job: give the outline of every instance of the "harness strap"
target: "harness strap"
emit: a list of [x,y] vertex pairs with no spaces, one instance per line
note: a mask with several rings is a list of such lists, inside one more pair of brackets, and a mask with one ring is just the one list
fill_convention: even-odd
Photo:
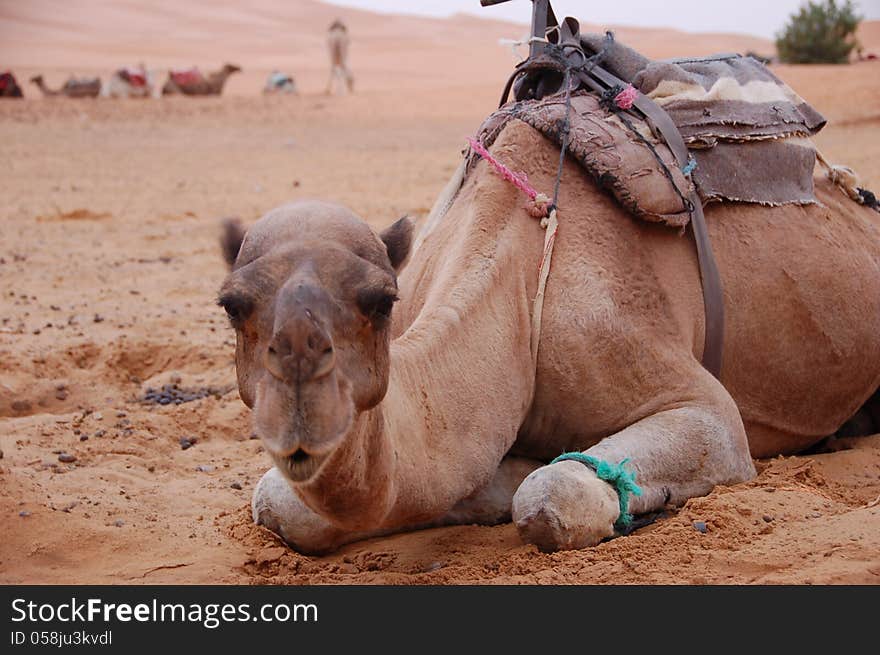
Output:
[[[697,253],[703,292],[705,323],[704,345],[702,358],[703,366],[718,379],[722,365],[724,330],[724,308],[722,284],[709,237],[701,200],[694,189],[689,195],[691,222]],[[644,116],[657,135],[665,141],[682,169],[689,166],[688,150],[678,129],[667,113],[651,99],[639,92],[632,105]],[[594,66],[591,73],[610,88],[619,85],[626,85],[623,81],[599,66]]]
[[[523,73],[533,73],[540,70],[559,73],[567,67],[584,86],[600,94],[619,86],[626,87],[625,82],[600,66],[602,52],[588,59],[580,45],[579,22],[570,16],[558,25],[547,0],[534,0],[533,35],[529,58],[517,66],[504,87],[500,104],[505,104],[516,79]],[[704,307],[704,341],[702,359],[703,366],[717,379],[721,375],[725,321],[722,282],[711,244],[701,201],[694,188],[684,199],[691,217],[692,233],[694,237],[700,274]],[[694,167],[686,145],[677,127],[665,110],[645,95],[638,93],[632,105],[647,121],[655,135],[666,143],[682,170],[689,174]],[[530,90],[537,98],[542,96],[542,82],[539,78],[534,88]],[[548,45],[562,49],[562,57],[554,57],[548,50]],[[546,37],[546,41],[535,40],[535,37]],[[521,91],[528,93],[524,88],[517,91],[518,99]]]

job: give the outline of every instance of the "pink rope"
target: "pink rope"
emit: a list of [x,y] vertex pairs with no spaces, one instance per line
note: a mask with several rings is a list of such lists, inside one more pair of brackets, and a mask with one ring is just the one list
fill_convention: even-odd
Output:
[[534,201],[538,193],[529,183],[525,173],[515,173],[493,157],[481,143],[470,137],[466,138],[472,149],[495,168],[502,178],[508,181],[521,190]]
[[627,110],[633,106],[633,103],[638,96],[638,92],[630,83],[626,88],[617,95],[614,99],[615,104],[621,109]]

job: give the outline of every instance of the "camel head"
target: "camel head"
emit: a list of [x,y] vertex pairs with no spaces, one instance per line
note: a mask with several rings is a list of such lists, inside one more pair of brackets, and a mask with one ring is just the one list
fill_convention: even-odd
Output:
[[344,438],[358,413],[374,408],[383,398],[388,386],[391,312],[397,297],[397,275],[409,253],[413,229],[411,221],[404,217],[379,234],[346,208],[322,202],[303,201],[271,211],[244,233],[238,223],[228,222],[222,246],[231,270],[220,291],[219,303],[226,311],[236,334],[236,367],[240,396],[253,409],[255,429],[278,468],[293,482],[306,482]]
[[37,85],[41,85],[44,81],[43,76],[42,77],[41,73],[30,78],[30,82]]
[[241,72],[242,69],[238,66],[234,64],[225,63],[222,70],[227,74],[238,73],[236,72]]

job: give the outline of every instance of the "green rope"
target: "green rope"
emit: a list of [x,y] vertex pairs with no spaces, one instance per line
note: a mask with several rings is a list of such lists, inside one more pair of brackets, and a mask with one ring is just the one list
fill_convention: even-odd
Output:
[[552,464],[567,460],[577,461],[585,465],[595,472],[598,478],[611,484],[616,490],[619,500],[620,514],[614,525],[616,530],[621,531],[630,525],[632,517],[628,510],[631,495],[638,496],[642,495],[642,490],[636,483],[636,472],[627,470],[625,466],[630,459],[625,459],[616,465],[581,452],[567,452],[557,457],[549,463]]

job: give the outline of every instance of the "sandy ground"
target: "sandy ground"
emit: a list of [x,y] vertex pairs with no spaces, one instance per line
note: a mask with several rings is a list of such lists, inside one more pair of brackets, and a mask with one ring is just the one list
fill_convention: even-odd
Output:
[[[222,98],[139,101],[78,101],[29,99],[0,102],[0,450],[0,583],[877,583],[880,577],[880,435],[839,443],[837,451],[757,462],[759,478],[747,484],[720,488],[634,534],[582,551],[546,555],[520,543],[512,525],[427,530],[354,544],[327,558],[303,557],[281,546],[270,533],[249,523],[251,489],[269,465],[234,386],[233,335],[213,298],[225,273],[217,246],[219,219],[235,214],[248,222],[291,198],[321,197],[349,205],[379,228],[406,212],[421,219],[454,168],[465,138],[492,109],[514,59],[496,40],[521,35],[524,27],[494,22],[446,22],[345,12],[356,39],[351,55],[359,90],[353,97],[320,96],[327,72],[321,32],[341,10],[309,2],[262,1],[247,13],[230,2],[140,2],[0,3],[0,67],[12,67],[21,78],[40,70],[54,86],[71,71],[102,73],[143,58],[152,67],[233,60],[245,67]],[[817,142],[828,158],[856,167],[869,187],[880,188],[880,62],[840,67],[777,67],[777,72],[832,120]],[[655,57],[772,47],[762,39],[629,29],[617,35]],[[296,98],[265,98],[257,95],[265,75],[274,66],[292,71],[303,92]],[[167,384],[208,394],[182,404],[154,405],[140,401],[147,390]],[[879,49],[880,31],[874,23],[863,31],[868,48]]]

